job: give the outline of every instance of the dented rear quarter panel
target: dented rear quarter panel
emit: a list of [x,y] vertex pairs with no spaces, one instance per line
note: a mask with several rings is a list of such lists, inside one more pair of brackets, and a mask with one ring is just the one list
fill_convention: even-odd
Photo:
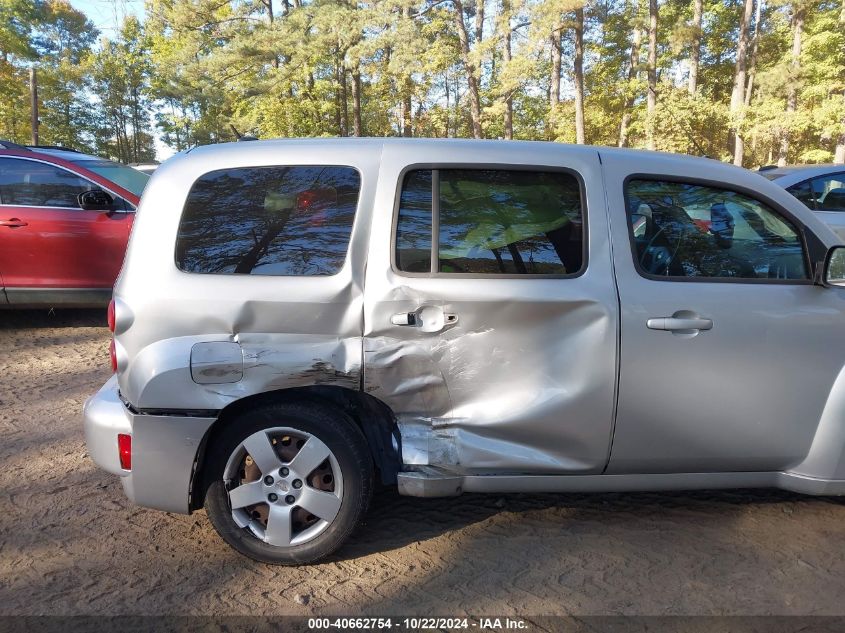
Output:
[[[176,156],[156,171],[139,209],[124,268],[114,290],[120,309],[116,347],[120,371],[119,384],[123,397],[139,409],[218,410],[245,396],[280,389],[319,384],[331,384],[357,390],[362,382],[361,341],[363,326],[363,274],[382,142],[365,140],[353,145],[330,140],[231,145],[229,152],[214,148],[197,148],[185,156]],[[203,174],[213,170],[233,167],[329,164],[355,167],[361,175],[361,190],[346,260],[338,275],[305,277],[214,274],[192,274],[179,271],[174,261],[175,243],[181,213],[191,184]],[[231,383],[223,371],[218,384],[198,384],[192,379],[190,361],[192,348],[200,342],[238,342],[243,354],[242,379]],[[208,378],[216,367],[205,366]]]

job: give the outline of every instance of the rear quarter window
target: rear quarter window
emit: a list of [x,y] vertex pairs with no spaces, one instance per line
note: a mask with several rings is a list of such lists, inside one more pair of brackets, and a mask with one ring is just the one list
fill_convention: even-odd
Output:
[[360,190],[360,175],[354,168],[342,166],[268,166],[229,169],[210,172],[199,178],[190,189],[180,222],[176,245],[176,264],[180,270],[192,273],[297,276],[334,275],[341,269],[345,260]]

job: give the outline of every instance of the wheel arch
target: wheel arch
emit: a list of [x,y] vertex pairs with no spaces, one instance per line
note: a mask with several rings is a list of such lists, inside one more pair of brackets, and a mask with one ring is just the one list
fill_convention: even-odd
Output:
[[242,412],[265,405],[292,402],[304,402],[324,407],[331,407],[342,410],[351,418],[363,433],[379,477],[384,485],[395,485],[401,465],[401,439],[393,412],[384,402],[368,394],[339,386],[316,385],[277,390],[250,395],[232,402],[219,412],[216,420],[206,432],[199,446],[191,481],[189,501],[191,511],[202,508],[210,481],[205,473],[207,450],[215,440]]

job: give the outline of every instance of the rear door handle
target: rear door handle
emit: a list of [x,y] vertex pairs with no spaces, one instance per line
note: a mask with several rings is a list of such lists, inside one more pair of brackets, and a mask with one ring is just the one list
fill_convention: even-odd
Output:
[[405,313],[400,313],[392,315],[391,320],[392,325],[404,326],[416,326],[416,313],[412,312]]
[[20,227],[27,226],[28,223],[17,218],[13,218],[6,220],[0,220],[0,226],[15,227]]
[[648,329],[667,331],[692,333],[697,331],[713,329],[713,321],[709,319],[697,317],[673,317],[648,318],[647,325]]
[[440,331],[457,323],[458,319],[458,315],[445,313],[441,307],[429,305],[420,308],[414,312],[405,312],[392,315],[390,320],[392,325],[416,327],[425,332],[431,333]]

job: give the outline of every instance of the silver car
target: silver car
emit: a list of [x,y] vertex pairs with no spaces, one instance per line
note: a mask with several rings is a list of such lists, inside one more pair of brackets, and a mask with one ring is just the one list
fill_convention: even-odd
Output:
[[463,492],[614,491],[750,487],[776,487],[811,494],[845,494],[845,288],[845,249],[827,227],[786,191],[751,172],[709,160],[649,152],[546,143],[394,139],[256,141],[197,148],[164,163],[146,188],[110,312],[114,375],[84,407],[88,452],[100,467],[121,477],[125,492],[135,504],[185,514],[204,507],[221,538],[248,557],[281,565],[313,562],[338,548],[364,516],[376,479],[414,497],[458,495]]
[[787,190],[813,211],[841,237],[845,239],[845,165],[813,165],[811,166],[766,167],[760,169],[758,173]]

